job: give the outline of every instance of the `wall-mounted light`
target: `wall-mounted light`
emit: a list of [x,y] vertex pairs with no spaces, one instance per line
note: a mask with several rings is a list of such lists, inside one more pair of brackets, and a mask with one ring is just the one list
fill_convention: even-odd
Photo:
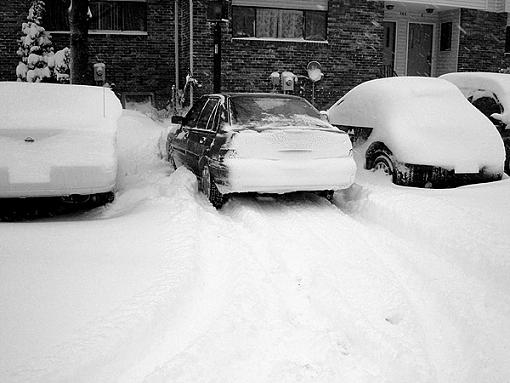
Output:
[[431,14],[434,12],[434,8],[427,8],[425,9],[426,13]]
[[387,10],[390,10],[394,9],[394,5],[392,4],[387,4],[386,7]]

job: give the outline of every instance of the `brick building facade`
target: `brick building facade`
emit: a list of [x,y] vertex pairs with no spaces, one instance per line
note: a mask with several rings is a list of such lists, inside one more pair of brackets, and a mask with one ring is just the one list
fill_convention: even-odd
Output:
[[[276,7],[266,0],[229,0],[227,4],[229,23],[222,23],[222,89],[228,91],[268,91],[272,89],[270,78],[272,72],[292,71],[299,79],[294,92],[311,100],[313,83],[307,78],[306,66],[311,61],[318,61],[322,66],[323,78],[315,84],[315,98],[317,106],[325,108],[354,86],[364,81],[387,75],[408,75],[414,73],[410,50],[413,38],[421,33],[426,37],[428,32],[422,26],[430,25],[430,57],[426,57],[428,72],[422,74],[436,76],[449,71],[481,70],[496,71],[508,65],[505,53],[507,30],[507,13],[501,10],[483,10],[474,8],[462,8],[418,1],[403,2],[399,1],[335,0],[308,1],[304,0],[285,0],[276,4],[278,8],[302,9],[306,12],[320,2],[325,10],[325,38],[316,40],[257,37],[239,38],[234,35],[233,8],[238,5],[257,7],[264,10]],[[187,0],[138,0],[146,5],[144,28],[137,31],[107,30],[92,30],[89,35],[90,53],[89,79],[92,85],[92,64],[98,62],[106,63],[107,82],[115,83],[118,94],[153,93],[158,107],[164,106],[170,101],[172,85],[182,88],[191,69],[200,86],[193,91],[196,96],[213,90],[213,43],[214,23],[207,21],[207,1]],[[25,21],[30,1],[25,0],[2,1],[0,14],[3,21],[0,25],[0,80],[15,80],[17,41],[21,35],[21,24]],[[65,31],[52,30],[52,40],[57,50],[68,45],[69,34]],[[450,23],[450,46],[443,50],[443,28]],[[130,2],[125,0],[108,2],[123,5]],[[190,6],[194,17],[190,19]],[[98,0],[90,3],[107,3]]]
[[462,9],[461,14],[461,23],[462,27],[465,32],[461,34],[458,62],[458,71],[485,71],[496,72],[510,64],[509,56],[505,55],[506,36],[507,22],[508,18],[507,13],[501,13],[487,12],[468,9]]

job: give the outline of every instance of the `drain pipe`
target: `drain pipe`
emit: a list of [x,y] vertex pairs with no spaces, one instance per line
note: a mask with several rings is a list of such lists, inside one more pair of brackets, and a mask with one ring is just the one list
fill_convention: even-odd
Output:
[[[189,24],[190,46],[190,60],[189,64],[190,68],[189,67],[191,77],[194,78],[193,71],[194,70],[193,65],[193,39],[194,41],[193,32],[193,0],[189,0],[189,6],[190,20]],[[191,84],[190,89],[190,106],[193,105],[193,87]]]
[[178,14],[179,10],[178,1],[180,0],[175,0],[174,3],[174,49],[175,71],[175,86],[176,92],[179,88],[179,28],[178,24],[179,20]]

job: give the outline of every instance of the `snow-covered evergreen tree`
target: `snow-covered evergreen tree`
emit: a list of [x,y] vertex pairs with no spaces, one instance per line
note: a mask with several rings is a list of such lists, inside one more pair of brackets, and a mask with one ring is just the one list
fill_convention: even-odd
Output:
[[20,58],[20,61],[16,69],[16,75],[19,81],[35,82],[46,81],[54,81],[67,82],[69,69],[69,49],[65,48],[55,54],[51,39],[51,35],[42,27],[41,22],[45,9],[45,3],[41,0],[32,0],[27,18],[28,22],[22,24],[22,33],[24,34],[19,41],[19,47],[17,53]]

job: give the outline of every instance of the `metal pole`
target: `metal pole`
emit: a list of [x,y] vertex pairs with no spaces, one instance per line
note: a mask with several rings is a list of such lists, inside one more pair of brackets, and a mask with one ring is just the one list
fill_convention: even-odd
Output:
[[213,71],[214,85],[214,93],[220,93],[221,91],[221,22],[216,22],[214,34],[214,66]]
[[179,29],[178,24],[179,20],[178,15],[179,10],[178,3],[179,0],[175,0],[174,3],[174,45],[175,73],[175,88],[179,90]]
[[[193,33],[193,0],[189,0],[189,6],[190,20],[189,24],[190,44],[190,76],[193,77],[193,70],[194,72],[193,63],[193,38],[194,40]],[[194,104],[193,103],[193,87],[194,86],[190,85],[190,105]]]

